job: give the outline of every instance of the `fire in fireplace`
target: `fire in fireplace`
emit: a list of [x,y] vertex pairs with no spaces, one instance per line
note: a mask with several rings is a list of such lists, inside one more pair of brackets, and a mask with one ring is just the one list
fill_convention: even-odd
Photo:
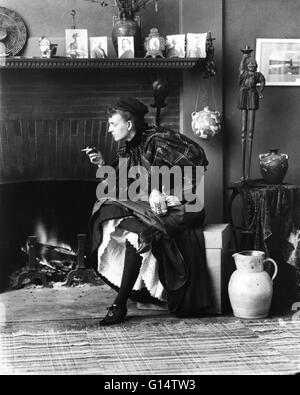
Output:
[[[70,245],[59,240],[58,239],[56,232],[53,231],[48,234],[45,225],[39,220],[37,224],[35,234],[37,238],[35,245],[36,259],[38,264],[51,271],[55,271],[59,272],[66,273],[75,268],[76,264],[76,252],[72,249]],[[23,252],[25,249],[23,247]]]
[[[16,285],[16,276],[28,269],[29,255],[34,251],[28,247],[34,243],[35,265],[39,272],[45,273],[46,277],[45,284],[65,282],[68,274],[77,269],[78,263],[78,235],[83,234],[87,235],[85,243],[86,251],[85,256],[88,250],[88,222],[96,197],[95,193],[96,183],[87,181],[54,180],[56,181],[43,181],[29,182],[0,185],[0,293],[11,288],[12,284]],[[35,283],[42,283],[42,279],[37,279]]]
[[58,240],[57,234],[54,230],[47,232],[45,224],[39,219],[36,225],[34,235],[28,237],[25,245],[21,247],[21,250],[24,255],[27,262],[26,266],[25,266],[11,274],[10,279],[10,288],[20,288],[20,287],[30,283],[41,284],[45,286],[51,286],[55,282],[65,282],[70,271],[75,269],[77,261],[77,253],[67,244]]
[[17,289],[25,285],[39,282],[44,286],[48,286],[53,287],[55,283],[68,286],[75,285],[86,282],[100,286],[103,282],[96,274],[93,269],[86,267],[85,260],[85,244],[86,234],[78,234],[78,248],[76,252],[69,246],[57,240],[55,236],[48,238],[44,225],[40,222],[37,227],[37,235],[32,236],[28,236],[26,246],[21,249],[27,256],[27,265],[21,269],[12,274],[10,280],[10,288]]

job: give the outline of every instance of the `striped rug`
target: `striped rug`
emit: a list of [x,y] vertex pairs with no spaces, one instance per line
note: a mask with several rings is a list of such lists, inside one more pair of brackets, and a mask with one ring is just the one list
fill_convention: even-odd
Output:
[[287,320],[279,319],[278,321],[270,320],[265,320],[257,322],[245,323],[246,327],[248,328],[262,340],[268,344],[272,348],[276,350],[281,354],[287,357],[291,361],[295,363],[298,368],[298,372],[300,373],[300,320]]
[[263,375],[293,374],[300,371],[299,344],[300,322],[274,325],[254,323],[246,323],[240,321],[228,322],[204,323],[197,319],[155,324],[131,325],[125,323],[119,326],[107,328],[86,328],[79,330],[47,330],[34,333],[17,332],[0,334],[0,374],[35,374],[67,374],[159,375],[175,374],[215,375],[244,374]]

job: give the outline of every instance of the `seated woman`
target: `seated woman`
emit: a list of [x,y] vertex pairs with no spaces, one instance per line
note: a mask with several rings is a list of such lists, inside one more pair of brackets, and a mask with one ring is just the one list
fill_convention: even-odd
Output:
[[148,110],[146,106],[135,98],[127,97],[118,100],[108,111],[108,130],[116,141],[124,142],[124,146],[118,151],[115,161],[109,166],[105,164],[101,152],[87,147],[86,152],[91,162],[98,166],[97,177],[101,179],[97,189],[97,197],[90,223],[92,240],[91,262],[103,279],[119,293],[100,324],[105,325],[115,324],[124,320],[127,314],[127,301],[129,297],[133,300],[160,304],[166,301],[170,311],[178,315],[193,315],[201,313],[209,306],[209,290],[207,278],[204,241],[202,229],[205,215],[203,204],[199,198],[198,187],[208,163],[203,149],[195,142],[181,134],[163,127],[149,127],[145,124],[144,117]]

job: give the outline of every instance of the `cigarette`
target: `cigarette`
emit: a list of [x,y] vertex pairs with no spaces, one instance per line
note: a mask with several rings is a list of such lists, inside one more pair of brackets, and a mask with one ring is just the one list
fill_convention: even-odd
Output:
[[92,150],[96,151],[96,148],[94,147],[92,148],[88,147],[80,150],[82,151],[80,152],[86,152],[90,150]]

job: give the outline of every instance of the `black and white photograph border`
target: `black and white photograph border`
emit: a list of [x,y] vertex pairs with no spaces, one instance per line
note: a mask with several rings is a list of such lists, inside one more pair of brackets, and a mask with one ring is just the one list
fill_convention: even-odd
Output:
[[[250,84],[256,64],[250,62],[256,38],[271,35],[295,35],[299,26],[300,0],[289,0],[289,6],[282,7],[282,0],[105,0],[50,0],[2,0],[1,5],[14,9],[24,18],[30,36],[20,52],[0,58],[0,375],[97,375],[98,389],[136,392],[162,390],[190,390],[199,393],[204,392],[203,375],[300,375],[300,293],[294,295],[294,272],[298,273],[296,284],[300,292],[300,235],[299,107],[300,89],[266,86],[255,113],[250,107],[244,113],[250,124],[246,139],[237,102],[240,87],[242,48],[251,53],[245,64],[250,65]],[[140,257],[146,257],[158,245],[157,256],[163,258],[162,273],[152,270],[154,281],[145,276],[144,268],[153,269],[153,261],[144,259],[141,281],[132,287],[133,275],[126,270],[124,284],[133,291],[126,305],[115,303],[119,287],[99,270],[99,243],[93,261],[90,255],[90,235],[101,228],[98,221],[91,230],[93,207],[99,203],[100,173],[125,152],[133,164],[150,156],[168,163],[181,146],[182,150],[176,161],[196,159],[198,164],[203,149],[209,162],[199,183],[199,199],[205,210],[196,234],[175,231],[170,238],[162,236],[166,249],[147,219],[147,234],[137,233],[128,240],[126,261],[122,251],[116,246],[121,232],[131,233],[133,215],[116,228],[105,227],[106,237],[102,241],[109,242],[110,259],[100,259],[102,264],[109,263],[119,276],[123,271],[118,267],[117,252],[124,267],[135,272],[140,264]],[[266,237],[277,250],[268,254],[262,245],[254,244],[254,238],[265,235],[260,227],[247,227],[252,212],[241,197],[242,188],[257,190],[251,183],[241,183],[242,143],[250,137],[253,141],[252,178],[260,177],[259,155],[271,146],[279,148],[289,165],[284,184],[266,185],[265,190],[284,191],[283,208],[276,201],[276,209],[290,212],[296,206],[298,224],[291,214],[277,233]],[[160,50],[165,55],[164,39],[179,32],[209,32],[206,41],[207,57],[188,59],[143,58],[142,41],[136,48],[135,59],[119,59],[112,33],[114,18],[124,19],[114,4],[143,4],[135,18],[141,18],[142,39],[154,25],[159,28]],[[234,312],[228,286],[231,275],[238,271],[234,256],[246,258],[246,267],[255,270],[262,265],[265,270],[248,274],[267,281],[270,286],[253,286],[267,291],[269,314],[261,318],[249,318]],[[175,314],[173,305],[146,294],[136,294],[138,286],[146,284],[155,287],[165,274],[181,281],[188,272],[196,295],[209,291],[211,299],[208,309],[198,314]],[[207,107],[205,126],[216,111],[222,115],[220,132],[210,140],[201,139],[192,132],[191,113],[199,113]],[[181,221],[180,208],[168,190],[154,194],[146,214],[174,212]],[[66,57],[65,30],[68,26],[71,33],[86,30],[84,59],[79,52]],[[92,37],[108,35],[108,59],[88,59],[88,34]],[[41,59],[38,40],[43,34],[58,47],[58,52],[48,59]],[[115,139],[120,132],[129,132],[143,113],[145,122],[138,122],[144,138]],[[273,210],[259,210],[266,200],[259,195],[253,220],[264,221]],[[141,188],[134,176],[119,172],[122,182]],[[184,289],[185,306],[193,309],[198,299]],[[262,262],[263,255],[273,258],[279,268],[276,274],[269,262]],[[121,131],[110,120],[112,114],[122,123]],[[289,257],[282,257],[281,243],[284,239]],[[176,264],[182,257],[189,270],[184,271]],[[174,287],[169,296],[181,291],[180,284],[172,282]],[[195,220],[195,213],[189,213],[184,223]],[[279,214],[270,224],[276,226],[283,216]],[[174,254],[166,266],[166,251]],[[176,253],[177,242],[183,246],[182,253]],[[140,116],[127,119],[132,111]],[[134,213],[124,208],[121,215]],[[113,204],[103,214],[112,213]],[[168,217],[160,215],[161,224]],[[257,131],[253,135],[254,119]],[[235,304],[243,298],[235,297]]]

